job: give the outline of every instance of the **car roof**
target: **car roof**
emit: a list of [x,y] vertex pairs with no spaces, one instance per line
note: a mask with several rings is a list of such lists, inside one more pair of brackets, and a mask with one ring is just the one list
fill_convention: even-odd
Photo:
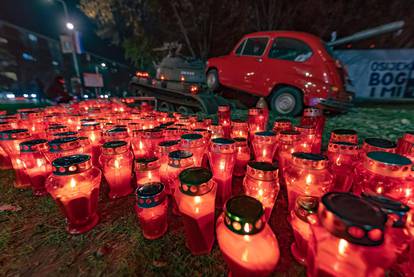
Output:
[[296,38],[304,40],[320,41],[322,40],[318,37],[309,33],[293,31],[264,31],[260,32],[256,32],[245,35],[244,38],[254,37],[263,36],[275,37],[276,36],[282,36]]

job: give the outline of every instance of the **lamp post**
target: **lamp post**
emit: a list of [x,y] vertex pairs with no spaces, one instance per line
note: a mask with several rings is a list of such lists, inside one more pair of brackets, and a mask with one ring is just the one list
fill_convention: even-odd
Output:
[[[74,43],[74,39],[73,32],[75,27],[74,24],[69,21],[69,15],[67,5],[65,1],[63,0],[55,0],[55,1],[60,3],[63,6],[64,14],[66,22],[66,27],[71,38],[72,44],[72,55],[75,72],[78,79],[80,81],[81,79],[78,61],[77,58]],[[82,92],[81,90],[81,94],[82,96]]]

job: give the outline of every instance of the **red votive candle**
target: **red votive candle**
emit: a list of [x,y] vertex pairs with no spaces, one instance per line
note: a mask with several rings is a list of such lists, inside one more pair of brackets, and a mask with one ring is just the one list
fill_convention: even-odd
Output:
[[359,162],[359,148],[357,144],[350,143],[346,142],[330,142],[328,145],[328,150],[326,154],[328,158],[329,162],[329,168],[334,178],[332,191],[342,192],[346,192],[350,190],[354,179],[354,171]]
[[317,108],[310,107],[304,109],[303,115],[300,122],[301,125],[308,125],[313,126],[316,130],[316,134],[319,135],[317,136],[322,135],[325,124],[325,117],[322,110]]
[[279,135],[278,154],[278,162],[279,174],[280,178],[283,178],[283,174],[285,167],[289,165],[291,160],[291,154],[298,151],[298,144],[300,137],[299,138],[300,133],[296,131],[292,130],[288,130],[286,131],[281,131]]
[[362,148],[361,155],[367,154],[369,152],[380,151],[392,153],[395,153],[397,145],[393,142],[389,140],[380,138],[366,138],[363,143]]
[[406,131],[403,136],[398,140],[397,145],[397,153],[403,155],[407,153],[410,153],[412,148],[414,144],[414,131]]
[[109,187],[109,198],[114,199],[129,195],[133,191],[131,182],[132,178],[133,159],[133,155],[129,148],[127,142],[123,141],[111,141],[103,144],[102,149],[102,153],[99,159],[102,166],[102,171],[106,181]]
[[152,128],[154,129],[150,129],[144,130],[142,132],[142,136],[141,140],[144,146],[145,152],[146,150],[146,155],[147,157],[151,157],[156,155],[156,149],[158,145],[164,138],[163,134],[163,130],[159,128]]
[[165,176],[160,181],[165,184],[166,188],[166,193],[174,196],[175,189],[178,187],[179,183],[178,177],[182,170],[194,166],[193,155],[192,153],[187,151],[178,150],[168,153],[168,165]]
[[291,252],[296,261],[301,264],[306,266],[307,262],[307,258],[308,246],[309,242],[312,238],[312,231],[310,225],[317,222],[318,198],[310,196],[299,196],[296,200],[295,209],[291,213],[291,219],[290,223],[292,227],[295,240],[291,245]]
[[72,155],[56,159],[52,162],[53,170],[53,174],[49,176],[46,182],[46,188],[49,193],[57,203],[67,220],[67,231],[71,234],[80,234],[90,230],[96,225],[99,219],[97,212],[98,201],[99,197],[99,190],[101,178],[101,171],[97,168],[92,166],[91,159],[89,155]]
[[68,132],[69,130],[67,126],[58,124],[54,124],[56,125],[51,125],[46,131],[46,133],[47,139],[51,140],[53,139],[55,134],[57,133]]
[[308,153],[320,154],[321,151],[322,137],[317,135],[315,127],[310,125],[304,126],[305,125],[301,125],[299,126],[295,126],[293,129],[301,133],[300,134],[299,151],[303,152]]
[[137,189],[136,193],[137,197],[137,202],[135,209],[140,225],[143,235],[146,239],[153,240],[162,237],[166,232],[168,228],[167,215],[168,203],[164,189],[164,185],[158,182],[154,182],[145,184]]
[[239,137],[235,137],[237,138],[233,138],[235,142],[236,154],[236,160],[233,172],[234,176],[240,177],[245,175],[246,171],[246,167],[248,162],[251,158],[250,149],[247,142],[247,138]]
[[215,204],[216,185],[212,178],[212,174],[210,170],[200,167],[192,167],[182,171],[179,175],[180,184],[179,188],[175,192],[175,200],[183,220],[186,238],[186,245],[193,255],[204,255],[210,253],[214,244]]
[[291,130],[293,126],[291,120],[286,118],[278,118],[277,120],[276,118],[273,124],[273,132],[275,132],[277,134],[282,131]]
[[232,180],[233,170],[235,165],[236,157],[235,141],[231,139],[221,138],[217,138],[211,140],[210,148],[208,154],[210,166],[213,173],[213,179],[216,181],[217,185],[216,208],[222,209],[225,202],[231,197],[232,193]]
[[277,147],[276,140],[276,135],[274,132],[268,131],[263,131],[261,132],[257,132],[254,134],[252,143],[253,149],[255,156],[255,160],[258,161],[268,162],[271,163],[275,154],[276,148]]
[[218,115],[218,124],[222,126],[223,127],[224,137],[228,138],[230,137],[231,127],[231,111],[230,106],[226,105],[219,105],[218,108],[217,117]]
[[268,162],[264,162],[250,161],[247,166],[247,172],[243,182],[243,186],[245,194],[255,198],[261,202],[265,211],[265,220],[268,221],[271,215],[278,194],[280,189],[278,178],[278,169],[275,165]]
[[410,177],[410,171],[412,164],[408,158],[397,154],[377,151],[367,153],[356,170],[355,178],[353,188],[354,193],[359,194],[363,192],[372,192],[386,196],[399,201],[409,206],[414,206],[414,200],[413,196],[414,192],[414,182]]
[[139,158],[135,160],[135,167],[136,183],[138,188],[142,186],[147,183],[160,182],[160,162],[158,158],[156,157],[150,157],[146,158]]
[[246,121],[238,120],[233,120],[232,123],[231,138],[235,138],[237,137],[242,138],[246,138],[247,139],[249,135],[249,129],[248,124]]
[[23,164],[24,168],[24,173],[27,175],[31,185],[34,196],[43,196],[47,194],[45,187],[45,183],[46,179],[52,172],[52,168],[48,162],[45,156],[45,152],[47,151],[47,140],[43,139],[34,139],[36,140],[31,140],[20,143],[20,158]]
[[331,192],[323,196],[320,202],[318,212],[319,224],[310,224],[313,234],[313,238],[309,246],[308,257],[307,276],[313,277],[320,276],[385,276],[385,270],[392,265],[392,259],[384,241],[385,224],[387,219],[385,215],[378,206],[373,205],[369,202],[349,193],[335,193]]
[[292,162],[285,170],[284,175],[288,194],[289,212],[294,209],[297,197],[301,195],[320,197],[331,190],[333,183],[333,176],[328,170],[328,160],[326,156],[315,154],[299,152],[292,153]]
[[231,197],[226,203],[224,212],[218,219],[216,225],[216,231],[218,244],[221,252],[229,268],[231,276],[269,276],[274,270],[279,261],[280,253],[277,239],[271,228],[265,221],[263,217],[264,213],[263,208],[260,202],[254,198],[244,195]]
[[264,109],[258,108],[250,108],[248,111],[248,123],[250,135],[252,137],[257,132],[265,131],[267,129],[268,117],[268,111]]
[[103,133],[103,139],[105,142],[117,140],[128,141],[126,142],[130,143],[130,140],[127,128],[123,127],[115,127],[108,130]]
[[336,129],[332,131],[331,130],[330,138],[329,142],[346,142],[356,144],[358,144],[358,136],[356,131],[355,130],[347,129]]
[[156,151],[156,156],[158,157],[160,164],[160,171],[159,169],[160,174],[160,178],[162,179],[166,176],[166,172],[168,167],[168,162],[169,158],[168,157],[169,153],[178,150],[179,146],[179,140],[169,140],[167,141],[163,141],[159,143]]
[[[0,168],[1,170],[5,170],[12,169],[12,166],[11,161],[7,153],[3,149],[0,143]],[[0,131],[2,131],[12,129],[10,122],[4,121],[6,122],[1,122],[0,120]]]
[[101,126],[99,122],[93,122],[89,123],[82,123],[81,128],[78,133],[82,136],[88,137],[91,143],[92,147],[92,161],[95,166],[98,166],[98,160],[101,153],[101,145],[102,137]]
[[81,154],[83,149],[82,150],[81,145],[78,137],[65,137],[52,140],[48,142],[49,150],[46,154],[46,157],[51,164],[53,160],[58,158],[60,157],[72,155],[77,154]]
[[208,128],[211,132],[211,139],[223,137],[224,135],[224,131],[222,126],[220,125],[215,124],[211,124],[209,128]]
[[167,140],[179,140],[183,134],[183,133],[179,128],[173,127],[169,127],[165,129],[164,130],[164,139]]
[[193,155],[194,165],[197,166],[201,166],[203,159],[205,153],[207,148],[207,142],[203,137],[201,134],[193,133],[189,133],[191,134],[185,134],[181,136],[180,145],[180,150],[188,151],[192,153]]
[[28,130],[32,137],[40,138],[44,138],[45,136],[45,126],[43,118],[43,113],[39,111],[31,111],[27,113],[24,121]]
[[30,135],[27,129],[12,129],[0,131],[0,145],[10,159],[13,168],[15,172],[15,178],[14,187],[20,189],[28,188],[31,186],[30,181],[28,177],[25,173],[23,163],[20,157],[20,143],[29,139]]

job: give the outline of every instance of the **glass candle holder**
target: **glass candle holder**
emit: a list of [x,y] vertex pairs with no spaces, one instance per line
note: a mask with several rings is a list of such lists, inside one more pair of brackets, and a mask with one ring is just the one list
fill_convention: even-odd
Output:
[[27,128],[32,137],[40,138],[44,138],[45,136],[45,127],[43,117],[43,113],[40,111],[30,111],[32,112],[28,112],[25,121],[27,125],[27,126],[24,127]]
[[123,127],[115,127],[108,130],[103,133],[103,138],[104,142],[119,140],[130,142],[129,136],[127,128]]
[[247,166],[247,173],[243,181],[243,186],[245,194],[255,198],[261,202],[264,208],[266,223],[270,217],[279,192],[280,188],[278,177],[278,167],[268,162],[264,162],[250,161]]
[[30,135],[27,129],[12,129],[0,131],[0,145],[7,155],[11,162],[13,168],[15,172],[15,178],[14,187],[20,189],[30,188],[31,185],[28,177],[24,171],[24,166],[20,157],[20,143],[29,139]]
[[144,146],[144,148],[146,152],[146,157],[151,157],[156,155],[156,150],[158,145],[164,138],[163,134],[163,130],[159,128],[154,128],[152,129],[143,130],[142,132],[142,136],[141,140]]
[[102,149],[102,153],[99,159],[100,163],[102,167],[102,172],[109,187],[109,198],[114,199],[129,195],[133,191],[131,182],[132,178],[132,174],[133,162],[134,158],[132,153],[129,148],[127,142],[123,141],[111,141],[103,144]]
[[180,150],[188,151],[192,153],[193,155],[194,165],[197,166],[201,166],[203,159],[205,153],[207,149],[207,143],[205,139],[204,139],[202,135],[194,133],[190,133],[192,134],[185,134],[181,136],[180,145]]
[[354,177],[354,171],[359,162],[359,148],[357,144],[350,143],[346,142],[330,142],[328,145],[328,150],[326,154],[328,158],[329,162],[329,168],[334,178],[332,191],[342,192],[346,192],[350,190],[353,183]]
[[234,137],[236,152],[236,160],[233,172],[234,176],[240,177],[245,175],[246,171],[246,168],[247,164],[251,157],[250,149],[247,142],[247,138],[240,137],[236,137],[235,139]]
[[179,182],[178,177],[182,170],[194,166],[193,155],[190,151],[177,150],[169,153],[168,156],[169,160],[168,161],[168,166],[166,171],[166,175],[160,181],[165,184],[166,188],[166,193],[170,195],[174,195],[175,189],[179,186]]
[[395,153],[397,145],[393,142],[389,140],[380,138],[366,138],[363,143],[361,150],[361,155],[365,155],[369,152],[380,151],[392,153]]
[[101,153],[101,149],[102,135],[101,126],[99,122],[92,122],[90,123],[84,123],[81,125],[81,129],[79,131],[80,136],[83,136],[88,137],[91,143],[92,147],[92,161],[95,166],[98,166],[98,160]]
[[232,123],[232,128],[230,137],[233,138],[239,137],[240,138],[245,138],[247,139],[249,135],[249,129],[248,124],[246,121],[238,120],[233,120]]
[[67,220],[67,231],[71,234],[80,234],[88,231],[96,225],[99,219],[97,212],[98,201],[99,197],[99,190],[101,178],[101,171],[97,168],[92,166],[91,159],[89,155],[72,155],[55,159],[52,163],[53,169],[53,174],[49,176],[46,182],[46,188],[49,193],[57,203]]
[[392,153],[375,151],[367,153],[355,172],[355,178],[353,188],[354,193],[359,194],[363,192],[372,192],[383,195],[396,200],[400,201],[406,205],[413,206],[414,202],[413,196],[414,192],[414,182],[410,177],[410,171],[412,164],[408,158],[397,154]]
[[257,108],[250,108],[248,111],[248,124],[249,128],[250,136],[253,137],[254,133],[264,131],[267,129],[268,117],[268,111],[267,109]]
[[210,148],[208,154],[210,166],[213,173],[213,178],[217,184],[217,189],[216,204],[217,208],[221,209],[226,201],[231,197],[232,193],[232,182],[233,170],[235,165],[236,157],[235,141],[231,139],[221,138],[217,138],[211,140]]
[[211,132],[211,139],[220,138],[220,137],[224,137],[224,131],[222,126],[217,124],[211,124],[209,128],[208,128]]
[[167,140],[180,140],[181,136],[183,133],[179,128],[173,127],[169,127],[165,129],[164,130],[164,139]]
[[78,138],[76,137],[62,137],[64,138],[60,138],[52,140],[48,142],[49,150],[46,154],[46,158],[48,159],[49,163],[52,163],[52,161],[60,157],[72,155],[77,154],[81,154],[82,152],[82,148]]
[[317,136],[322,135],[325,124],[325,117],[323,114],[323,110],[316,108],[310,107],[304,109],[303,115],[300,122],[300,125],[306,125],[313,126],[316,130],[316,134],[319,135]]
[[310,224],[313,234],[313,238],[309,246],[308,257],[307,276],[385,276],[385,270],[390,267],[392,262],[389,256],[389,250],[385,248],[384,239],[384,232],[386,219],[385,215],[378,206],[373,205],[367,201],[349,193],[328,193],[322,197],[319,205],[318,214],[318,224]]
[[331,130],[330,138],[329,142],[345,142],[349,143],[358,144],[358,136],[356,131],[355,130],[347,129],[336,129],[332,131]]
[[300,132],[300,140],[299,145],[298,147],[300,152],[319,154],[320,154],[321,151],[322,137],[318,137],[316,131],[315,127],[310,125],[305,126],[303,125],[299,125],[301,126],[296,126],[295,125],[294,130]]
[[219,105],[218,108],[217,116],[218,118],[218,124],[222,126],[223,127],[224,137],[228,138],[230,137],[231,127],[231,111],[230,106],[226,105]]
[[215,207],[215,203],[216,187],[215,183],[212,179],[212,174],[210,170],[200,167],[192,167],[182,171],[179,175],[180,184],[179,188],[175,192],[175,199],[178,208],[183,219],[184,227],[186,238],[186,245],[193,255],[205,255],[211,252],[214,242]]
[[276,118],[273,124],[273,132],[275,132],[277,134],[282,131],[292,130],[293,127],[292,122],[290,119],[284,118],[278,118],[277,120]]
[[[5,170],[12,169],[12,166],[11,161],[8,155],[5,150],[3,150],[0,143],[0,168],[1,170]],[[8,130],[12,129],[10,122],[6,121],[1,122],[0,120],[0,131]]]
[[319,202],[317,197],[307,196],[299,196],[296,200],[295,209],[291,213],[291,219],[290,223],[292,227],[295,240],[291,245],[291,251],[292,255],[298,263],[307,266],[307,260],[308,246],[309,242],[312,238],[312,231],[310,225],[317,223],[317,214],[318,206]]
[[153,240],[162,237],[166,232],[168,228],[167,216],[168,206],[168,201],[166,197],[165,188],[163,184],[158,182],[154,182],[150,183],[147,183],[137,189],[136,193],[137,197],[137,204],[135,205],[135,209],[140,225],[143,235],[146,239]]
[[263,218],[264,211],[260,202],[254,198],[244,195],[231,197],[226,203],[224,212],[218,219],[216,225],[216,232],[218,244],[221,252],[229,268],[231,276],[269,276],[274,270],[279,261],[280,253],[277,238],[270,227]]
[[299,138],[300,133],[296,131],[292,130],[287,130],[289,131],[282,131],[279,133],[278,156],[278,160],[279,176],[282,180],[283,178],[283,173],[286,166],[290,165],[290,162],[292,157],[292,153],[297,152],[298,150],[298,144],[300,137]]
[[414,143],[414,131],[406,131],[400,139],[398,139],[397,146],[397,153],[400,154],[404,155],[406,153],[411,152],[408,150],[411,150],[412,146]]
[[68,127],[65,125],[57,124],[53,124],[55,125],[50,125],[48,129],[46,131],[46,136],[48,140],[52,140],[53,139],[55,134],[58,133],[66,132],[70,131]]
[[277,146],[276,142],[276,135],[274,132],[268,131],[264,131],[260,132],[256,132],[253,137],[252,143],[253,149],[255,156],[255,160],[258,161],[267,162],[271,163],[273,160]]
[[150,157],[148,158],[139,158],[135,160],[135,167],[136,183],[138,188],[142,186],[147,183],[159,182],[161,181],[160,176],[160,160],[156,157]]
[[53,135],[55,140],[57,138],[68,137],[78,137],[80,136],[78,132],[72,131],[67,131],[69,132],[56,133]]
[[333,183],[333,176],[328,170],[328,160],[326,156],[315,154],[299,152],[292,153],[292,161],[290,166],[285,169],[284,175],[288,194],[289,212],[294,209],[297,197],[301,195],[320,197],[331,190]]
[[47,140],[43,139],[37,139],[33,140],[30,140],[20,143],[20,158],[23,164],[24,168],[24,172],[27,176],[30,182],[33,193],[33,195],[38,196],[43,196],[48,194],[45,188],[45,184],[46,178],[52,173],[52,168],[48,162],[45,156],[45,152],[47,151]]

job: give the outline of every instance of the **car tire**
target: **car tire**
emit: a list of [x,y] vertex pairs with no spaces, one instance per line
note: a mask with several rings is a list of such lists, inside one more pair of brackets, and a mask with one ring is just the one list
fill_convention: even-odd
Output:
[[301,91],[293,87],[285,86],[275,89],[269,98],[269,103],[271,110],[276,112],[278,114],[284,116],[297,116],[302,112],[303,108],[303,95]]
[[221,85],[219,81],[218,71],[215,69],[210,69],[207,73],[206,75],[206,79],[207,85],[210,90],[214,92],[217,92],[221,87]]

